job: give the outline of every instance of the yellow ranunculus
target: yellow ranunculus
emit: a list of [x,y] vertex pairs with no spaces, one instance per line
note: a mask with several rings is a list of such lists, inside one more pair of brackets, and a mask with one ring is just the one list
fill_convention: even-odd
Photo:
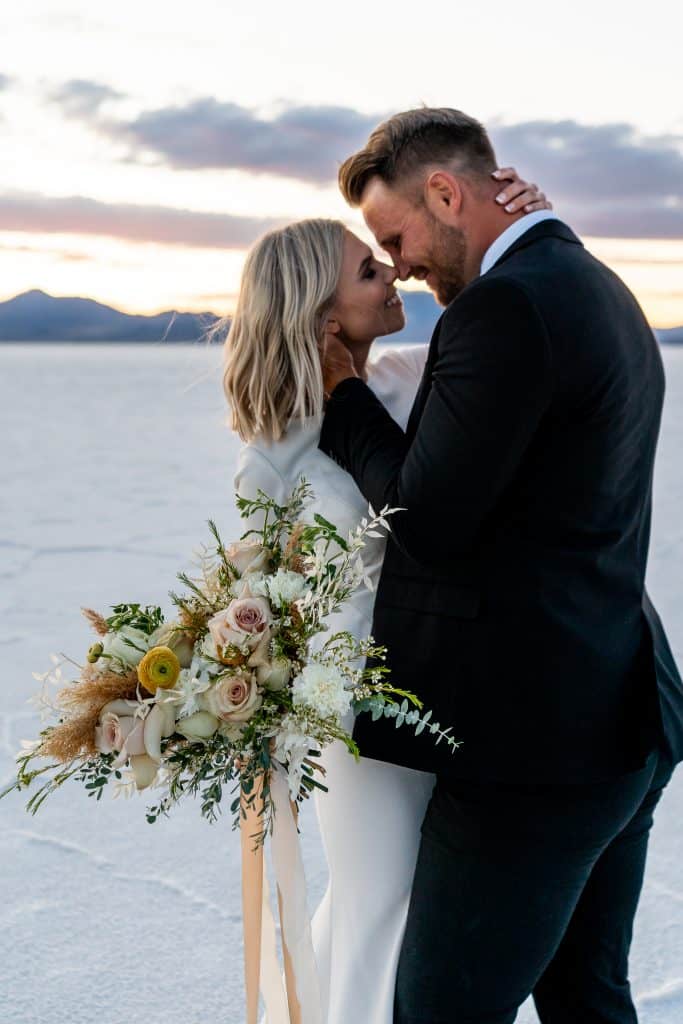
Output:
[[169,647],[163,646],[155,646],[148,651],[137,666],[138,679],[145,689],[151,693],[155,693],[158,688],[171,688],[175,685],[181,670],[179,659]]

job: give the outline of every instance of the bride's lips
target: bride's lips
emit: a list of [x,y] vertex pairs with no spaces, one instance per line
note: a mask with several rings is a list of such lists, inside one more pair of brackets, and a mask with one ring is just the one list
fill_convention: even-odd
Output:
[[396,291],[393,291],[384,304],[385,309],[402,308],[403,304],[400,294]]

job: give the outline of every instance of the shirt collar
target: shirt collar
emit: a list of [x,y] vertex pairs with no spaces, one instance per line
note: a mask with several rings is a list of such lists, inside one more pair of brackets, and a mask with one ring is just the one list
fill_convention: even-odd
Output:
[[514,222],[496,238],[484,255],[482,260],[480,274],[484,276],[500,258],[520,237],[537,224],[550,219],[558,219],[555,213],[549,210],[542,210],[527,215]]

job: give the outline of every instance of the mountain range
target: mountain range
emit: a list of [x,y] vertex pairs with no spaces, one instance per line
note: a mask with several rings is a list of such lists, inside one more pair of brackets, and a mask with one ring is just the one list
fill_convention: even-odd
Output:
[[[0,304],[0,342],[141,342],[177,343],[201,341],[219,318],[213,313],[188,313],[167,311],[151,316],[127,314],[91,299],[76,297],[54,297],[41,290],[30,290]],[[441,311],[429,293],[403,291],[402,295],[408,324],[401,332],[391,336],[393,342],[427,342]],[[683,326],[655,331],[662,343],[683,344]]]

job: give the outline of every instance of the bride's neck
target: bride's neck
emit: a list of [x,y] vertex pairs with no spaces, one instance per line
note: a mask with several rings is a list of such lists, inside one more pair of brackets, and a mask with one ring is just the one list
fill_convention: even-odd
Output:
[[355,371],[362,380],[367,380],[367,362],[372,342],[358,344],[348,344],[347,346],[351,354]]

